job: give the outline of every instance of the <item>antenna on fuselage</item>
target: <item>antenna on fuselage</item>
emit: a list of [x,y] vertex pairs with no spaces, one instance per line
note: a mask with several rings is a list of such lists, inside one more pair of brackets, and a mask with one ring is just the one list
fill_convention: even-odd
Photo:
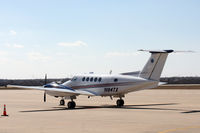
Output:
[[109,74],[112,74],[112,70],[110,70]]

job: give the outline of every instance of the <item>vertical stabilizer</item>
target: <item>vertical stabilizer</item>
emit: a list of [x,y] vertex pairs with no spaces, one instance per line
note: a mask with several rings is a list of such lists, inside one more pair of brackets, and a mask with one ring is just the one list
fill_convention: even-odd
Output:
[[[141,72],[139,76],[140,77],[147,79],[149,79],[159,81],[160,77],[166,61],[167,57],[169,53],[173,52],[173,50],[166,50],[162,51],[147,51],[151,53],[151,56]],[[146,51],[144,50],[139,50],[142,51]]]

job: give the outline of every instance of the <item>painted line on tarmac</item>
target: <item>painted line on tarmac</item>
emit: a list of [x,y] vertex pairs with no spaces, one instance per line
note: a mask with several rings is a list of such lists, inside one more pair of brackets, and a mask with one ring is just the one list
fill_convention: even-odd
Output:
[[200,126],[189,126],[191,127],[186,127],[180,128],[170,129],[159,132],[157,133],[170,133],[176,131],[182,131],[190,129],[200,128]]

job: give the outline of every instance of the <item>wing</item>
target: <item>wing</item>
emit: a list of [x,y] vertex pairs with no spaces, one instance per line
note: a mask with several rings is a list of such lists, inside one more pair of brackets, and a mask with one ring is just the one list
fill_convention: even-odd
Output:
[[24,86],[12,85],[8,85],[6,86],[12,88],[27,89],[41,90],[46,91],[57,92],[64,93],[70,95],[82,95],[91,96],[95,96],[95,94],[84,90],[76,90],[69,88],[70,89],[66,88],[45,88],[41,86]]

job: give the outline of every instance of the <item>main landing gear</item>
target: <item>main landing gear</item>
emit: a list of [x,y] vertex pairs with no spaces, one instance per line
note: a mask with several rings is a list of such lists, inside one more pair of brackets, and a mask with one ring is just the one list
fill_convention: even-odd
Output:
[[77,104],[73,101],[69,101],[71,102],[68,102],[68,108],[70,109],[74,109],[76,105]]
[[73,100],[76,99],[76,96],[70,96],[68,97],[61,97],[60,104],[60,106],[64,106],[65,104],[65,99],[71,99],[71,101],[70,101],[67,103],[67,107],[70,109],[74,109],[76,106],[76,104]]
[[121,99],[119,99],[116,101],[117,107],[121,107],[124,106],[124,100],[120,98]]
[[[67,107],[70,109],[74,109],[76,107],[76,103],[72,100],[73,101],[69,101],[67,104]],[[60,106],[64,106],[65,105],[65,101],[66,100],[62,99],[60,101]]]
[[[76,104],[73,100],[72,98],[71,102],[70,100],[67,105],[69,109],[74,109],[76,106]],[[66,100],[62,99],[60,101],[60,106],[64,106],[65,105],[65,101]]]
[[65,105],[65,100],[63,99],[60,100],[60,105],[63,106]]

